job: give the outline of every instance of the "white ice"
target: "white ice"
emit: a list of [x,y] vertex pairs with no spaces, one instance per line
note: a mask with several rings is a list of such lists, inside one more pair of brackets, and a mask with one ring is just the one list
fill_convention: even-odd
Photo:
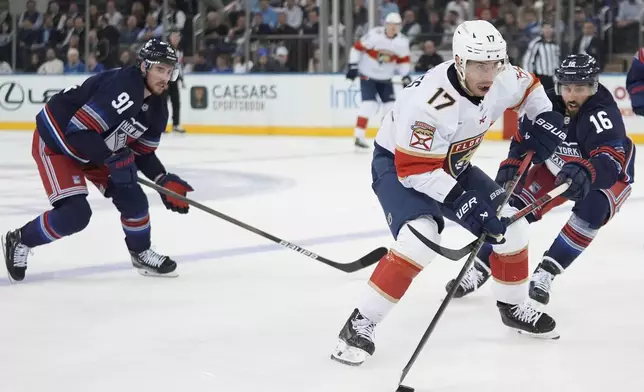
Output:
[[[415,281],[405,297],[377,330],[377,352],[361,368],[346,367],[328,359],[339,331],[358,300],[373,267],[353,274],[342,273],[195,209],[185,216],[166,211],[155,193],[150,192],[153,241],[158,251],[177,258],[180,276],[175,279],[144,278],[135,272],[129,263],[117,211],[93,188],[89,198],[95,210],[90,226],[80,234],[34,250],[25,282],[16,285],[0,282],[0,392],[173,392],[254,391],[271,392],[394,392],[401,371],[444,296],[445,282],[457,275],[462,263],[438,258]],[[601,231],[589,249],[554,285],[553,299],[547,309],[557,319],[560,341],[542,341],[516,335],[502,326],[489,286],[469,298],[453,301],[405,382],[420,391],[453,392],[644,391],[643,238],[641,231],[643,193],[638,185],[617,218]],[[159,152],[168,169],[185,177],[197,190],[189,196],[222,212],[332,259],[347,262],[391,241],[385,218],[370,187],[370,154],[355,154],[351,139],[169,135],[163,138]],[[4,232],[22,225],[49,207],[31,156],[30,132],[0,133],[0,229]],[[558,208],[532,228],[531,269],[569,217],[570,206]],[[507,143],[485,142],[473,161],[492,175],[506,151]],[[460,246],[474,237],[452,225],[444,233],[444,245]],[[641,159],[635,171],[644,173]]]

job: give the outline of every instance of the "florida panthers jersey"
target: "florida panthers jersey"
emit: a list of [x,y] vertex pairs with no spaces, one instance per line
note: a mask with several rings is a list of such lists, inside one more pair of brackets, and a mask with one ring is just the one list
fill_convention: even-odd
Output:
[[410,55],[410,44],[408,38],[399,33],[393,39],[386,36],[384,27],[377,27],[372,29],[358,41],[354,45],[351,50],[349,62],[352,64],[358,64],[358,70],[361,75],[374,80],[388,80],[392,78],[396,72],[400,75],[406,76],[411,72]]
[[575,158],[588,159],[596,170],[596,179],[592,189],[608,189],[617,181],[623,181],[631,184],[634,180],[634,165],[635,147],[627,135],[621,113],[612,95],[604,86],[600,84],[597,93],[591,97],[581,106],[577,115],[573,117],[566,113],[565,105],[561,97],[552,89],[547,92],[548,97],[553,103],[553,109],[564,115],[567,136],[565,142],[560,145],[557,151],[545,164],[555,176],[564,164]]
[[397,174],[403,185],[428,195],[441,203],[456,184],[455,178],[466,168],[489,128],[508,109],[516,110],[532,119],[543,112],[552,110],[552,105],[538,79],[518,67],[507,66],[497,77],[484,99],[471,97],[460,85],[453,60],[448,61],[432,69],[414,81],[400,93],[393,108],[385,117],[376,138],[376,143],[394,154]]
[[138,68],[133,66],[106,71],[90,77],[82,85],[70,87],[52,97],[36,118],[38,131],[47,146],[55,151],[62,153],[81,163],[88,163],[89,159],[67,142],[67,137],[74,133],[91,131],[100,134],[108,148],[113,152],[128,146],[137,154],[147,154],[154,151],[167,124],[168,114],[166,98],[153,95],[144,100],[144,81]]

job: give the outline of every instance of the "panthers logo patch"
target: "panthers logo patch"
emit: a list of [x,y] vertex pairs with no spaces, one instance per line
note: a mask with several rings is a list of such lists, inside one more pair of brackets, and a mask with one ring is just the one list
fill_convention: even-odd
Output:
[[433,138],[436,128],[424,122],[416,121],[411,127],[412,133],[409,145],[412,148],[425,151],[430,151],[433,140]]
[[450,166],[446,169],[452,176],[457,177],[462,171],[466,169],[471,159],[484,137],[485,133],[484,133],[477,136],[452,144],[448,153],[446,164]]
[[391,52],[387,51],[379,51],[378,54],[378,62],[381,64],[386,63],[390,63],[394,61],[395,61],[395,54]]

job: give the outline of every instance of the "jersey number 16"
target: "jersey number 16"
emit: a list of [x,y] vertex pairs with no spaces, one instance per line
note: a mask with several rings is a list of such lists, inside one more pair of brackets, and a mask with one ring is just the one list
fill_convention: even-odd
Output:
[[595,115],[591,115],[590,120],[596,128],[596,133],[599,134],[605,130],[609,130],[613,128],[613,125],[606,112],[604,111],[600,111]]

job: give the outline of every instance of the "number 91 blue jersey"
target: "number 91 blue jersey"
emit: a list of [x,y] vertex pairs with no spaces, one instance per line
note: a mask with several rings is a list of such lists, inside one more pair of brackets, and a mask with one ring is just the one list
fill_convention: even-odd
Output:
[[114,152],[127,146],[138,154],[149,154],[155,150],[168,120],[166,97],[152,95],[144,100],[144,81],[138,68],[133,66],[105,71],[89,78],[79,86],[72,86],[54,95],[36,117],[37,128],[46,145],[54,151],[62,153],[82,163],[88,163],[89,159],[74,149],[66,140],[69,135],[79,132],[97,132],[103,139],[110,150]]

